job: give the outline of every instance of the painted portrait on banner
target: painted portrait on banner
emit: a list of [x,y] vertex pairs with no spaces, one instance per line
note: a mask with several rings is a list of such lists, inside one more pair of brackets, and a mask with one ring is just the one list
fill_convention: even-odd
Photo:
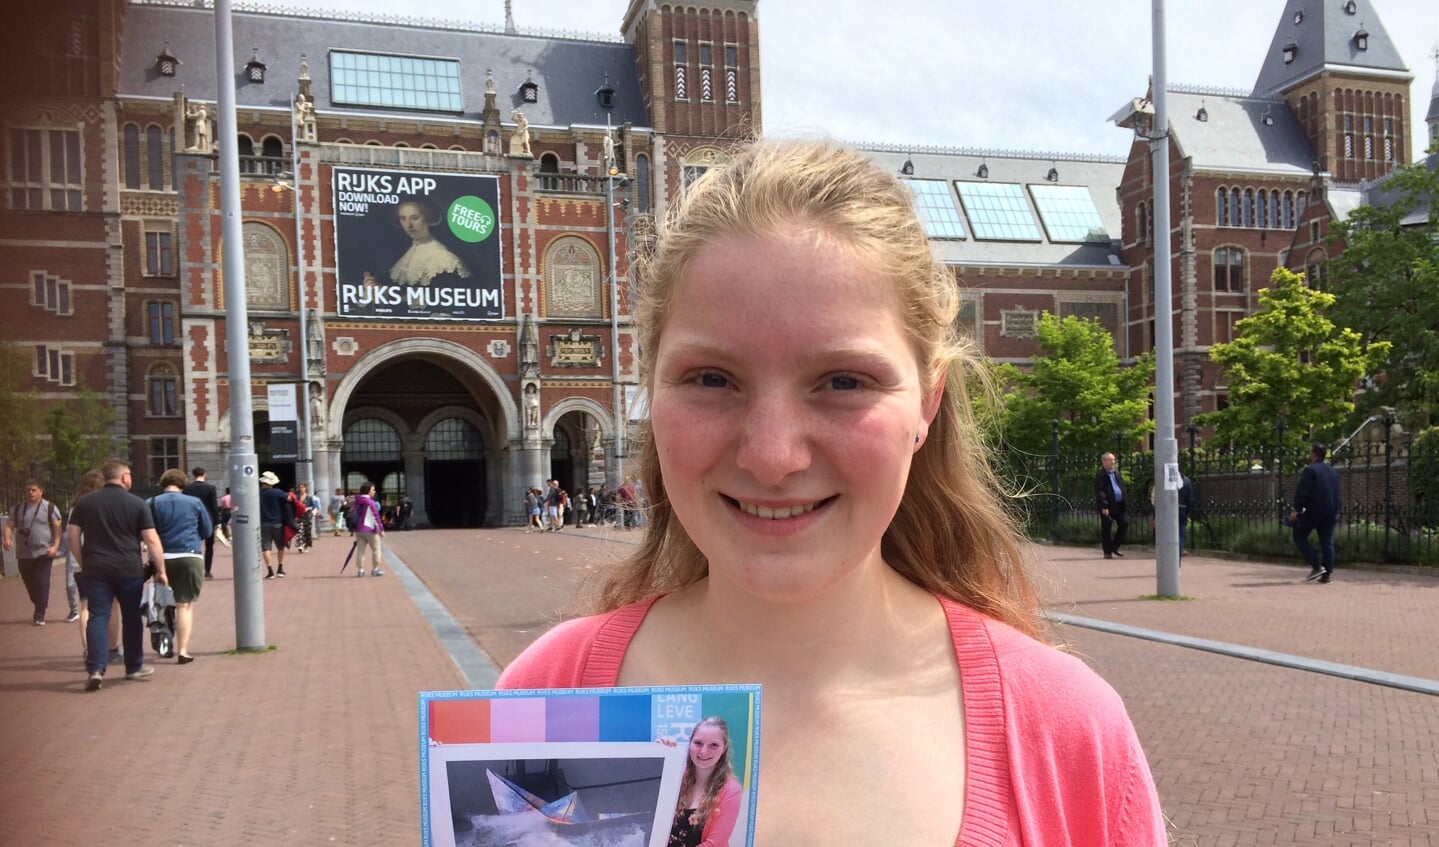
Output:
[[498,178],[494,176],[427,173],[336,167],[333,174],[338,315],[345,317],[409,320],[499,320],[505,317],[498,210]]

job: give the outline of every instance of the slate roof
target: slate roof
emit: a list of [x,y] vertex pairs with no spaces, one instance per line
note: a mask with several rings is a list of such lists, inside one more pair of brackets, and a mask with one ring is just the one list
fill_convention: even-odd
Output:
[[[855,145],[884,169],[898,175],[905,161],[912,161],[914,172],[909,178],[943,180],[948,182],[965,226],[965,239],[930,239],[930,244],[937,258],[947,264],[980,264],[1000,266],[1035,266],[1124,267],[1118,260],[1122,218],[1116,193],[1126,167],[1123,158],[1074,156],[1033,152],[929,149],[912,151],[889,145]],[[1079,243],[1052,242],[1040,225],[1041,242],[987,241],[973,238],[973,229],[954,190],[955,181],[1041,185],[1082,186],[1088,189],[1111,241]],[[975,174],[982,163],[989,168],[988,180],[982,180]],[[1059,180],[1053,184],[1045,179],[1052,166],[1058,173]],[[1036,225],[1041,223],[1031,199],[1027,199]]]
[[[389,114],[446,119],[478,120],[484,105],[486,68],[493,68],[501,121],[509,122],[512,109],[520,106],[532,126],[605,125],[606,115],[594,93],[607,79],[615,90],[614,107],[608,114],[614,125],[650,126],[631,47],[625,43],[473,31],[364,20],[333,20],[274,12],[260,13],[237,10],[232,13],[237,81],[254,48],[268,68],[264,85],[240,83],[236,96],[237,107],[289,108],[299,70],[300,54],[307,53],[317,111],[321,113]],[[118,91],[121,97],[149,96],[168,100],[181,88],[190,99],[214,102],[218,93],[215,83],[215,18],[211,9],[134,3],[127,9]],[[332,105],[328,53],[334,49],[455,59],[460,61],[463,114]],[[158,75],[153,61],[166,47],[183,62],[175,78]],[[521,103],[518,89],[531,71],[539,87],[537,103]]]
[[[1171,131],[1182,154],[1192,158],[1195,168],[1207,170],[1229,170],[1288,176],[1308,176],[1316,158],[1312,147],[1291,109],[1284,100],[1241,96],[1234,93],[1170,87],[1167,104]],[[1197,118],[1201,106],[1208,115],[1203,122]],[[1272,125],[1265,123],[1266,114],[1273,121]]]
[[[1353,0],[1355,11],[1352,15],[1345,10],[1347,0],[1288,0],[1253,90],[1254,95],[1271,96],[1326,69],[1391,72],[1406,79],[1413,79],[1386,30],[1371,0]],[[1357,48],[1353,36],[1361,27],[1368,35],[1368,48],[1362,51]],[[1293,62],[1286,64],[1283,55],[1284,46],[1293,43],[1297,49]]]

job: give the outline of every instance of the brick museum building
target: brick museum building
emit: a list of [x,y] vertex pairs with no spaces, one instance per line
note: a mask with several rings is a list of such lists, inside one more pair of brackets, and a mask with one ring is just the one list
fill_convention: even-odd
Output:
[[[253,424],[261,466],[324,492],[372,479],[386,495],[409,494],[421,526],[520,524],[523,489],[554,476],[570,491],[617,482],[630,472],[629,428],[642,413],[629,296],[631,258],[654,242],[655,223],[697,177],[761,134],[759,2],[720,0],[691,5],[632,0],[613,37],[372,16],[342,18],[242,4],[233,13],[240,197]],[[229,357],[215,65],[215,16],[209,5],[171,0],[50,0],[5,34],[0,249],[0,335],[31,361],[30,387],[48,404],[94,391],[110,403],[142,488],[167,468],[205,465],[223,488],[231,439]],[[1205,355],[1208,344],[1227,340],[1276,265],[1306,268],[1322,257],[1326,223],[1364,200],[1364,185],[1414,157],[1408,123],[1411,78],[1370,3],[1290,0],[1253,92],[1170,91],[1178,423],[1223,402],[1224,388]],[[1043,311],[1100,320],[1126,359],[1153,345],[1150,149],[1138,139],[1127,158],[949,148],[866,147],[875,160],[910,182],[935,247],[966,299],[960,319],[989,357],[1023,364],[1034,356],[1033,325]],[[270,438],[273,431],[298,430],[297,452]]]

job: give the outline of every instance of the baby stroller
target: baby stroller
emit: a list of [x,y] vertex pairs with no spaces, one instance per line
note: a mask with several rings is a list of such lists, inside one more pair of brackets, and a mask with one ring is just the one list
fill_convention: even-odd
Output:
[[152,649],[161,657],[168,658],[174,656],[174,638],[175,606],[174,593],[170,587],[151,580],[146,583],[142,597],[141,614],[150,632]]

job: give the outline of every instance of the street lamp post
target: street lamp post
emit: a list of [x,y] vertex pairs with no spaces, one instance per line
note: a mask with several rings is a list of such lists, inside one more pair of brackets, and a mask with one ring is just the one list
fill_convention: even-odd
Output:
[[228,349],[229,405],[232,446],[228,468],[233,502],[233,564],[236,641],[238,650],[258,650],[266,648],[259,549],[259,486],[257,472],[258,457],[254,451],[250,358],[241,213],[237,120],[235,106],[233,38],[231,24],[231,0],[215,0],[217,107],[221,196],[224,292]]
[[613,157],[614,147],[607,116],[606,139],[605,185],[606,195],[606,226],[608,250],[609,302],[611,325],[612,398],[614,414],[614,469],[611,484],[615,489],[624,484],[625,477],[624,464],[626,457],[627,416],[623,386],[621,382],[621,370],[619,350],[619,309],[615,209],[615,183],[620,171]]

